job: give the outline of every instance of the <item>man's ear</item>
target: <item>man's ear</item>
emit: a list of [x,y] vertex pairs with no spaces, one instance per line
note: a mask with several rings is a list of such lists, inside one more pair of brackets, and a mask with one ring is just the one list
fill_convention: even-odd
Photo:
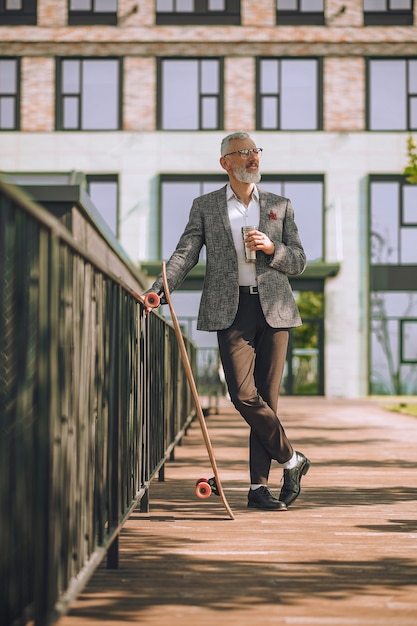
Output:
[[222,168],[227,171],[228,173],[230,169],[230,165],[225,157],[220,157],[220,161],[219,161]]

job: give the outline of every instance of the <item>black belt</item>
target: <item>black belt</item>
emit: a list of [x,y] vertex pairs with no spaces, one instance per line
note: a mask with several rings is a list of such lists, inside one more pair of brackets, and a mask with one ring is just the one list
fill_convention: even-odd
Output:
[[239,290],[241,293],[253,295],[258,295],[258,287],[256,286],[239,286]]

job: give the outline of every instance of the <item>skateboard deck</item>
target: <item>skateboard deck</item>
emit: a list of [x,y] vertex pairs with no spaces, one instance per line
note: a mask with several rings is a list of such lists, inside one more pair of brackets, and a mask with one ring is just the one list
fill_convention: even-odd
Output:
[[[224,507],[230,519],[235,519],[234,515],[228,503],[223,490],[210,438],[200,401],[197,388],[191,367],[180,326],[173,306],[166,275],[165,261],[162,265],[162,275],[164,287],[164,294],[170,310],[173,325],[186,375],[192,394],[196,410],[204,441],[212,468],[214,477],[208,480],[204,479],[198,479],[196,487],[196,494],[200,497],[208,497],[212,491],[221,498]],[[204,485],[207,495],[201,496],[198,491],[199,485]]]

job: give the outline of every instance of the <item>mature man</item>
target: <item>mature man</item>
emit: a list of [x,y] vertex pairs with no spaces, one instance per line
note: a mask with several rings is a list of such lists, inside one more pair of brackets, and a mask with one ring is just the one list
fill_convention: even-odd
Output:
[[[198,260],[201,247],[206,246],[206,271],[197,324],[197,329],[217,332],[220,355],[231,400],[250,427],[250,486],[247,506],[267,510],[283,511],[299,496],[301,477],[309,470],[310,462],[303,454],[294,450],[277,415],[278,398],[288,343],[289,329],[302,324],[287,276],[300,274],[305,270],[306,259],[295,222],[293,209],[289,199],[264,191],[256,185],[260,180],[259,162],[262,151],[246,132],[240,131],[224,137],[221,146],[220,166],[228,173],[229,181],[223,188],[194,199],[187,225],[166,267],[169,287],[172,291],[178,288]],[[267,488],[272,458],[284,467],[283,483],[279,497],[274,496]],[[152,286],[151,291],[164,291],[160,275]]]

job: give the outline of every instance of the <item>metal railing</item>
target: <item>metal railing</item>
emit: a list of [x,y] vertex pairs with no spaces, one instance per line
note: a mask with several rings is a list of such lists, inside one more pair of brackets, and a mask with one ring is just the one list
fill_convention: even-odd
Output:
[[[118,567],[118,532],[133,509],[138,506],[147,511],[150,480],[163,466],[194,417],[193,401],[183,371],[172,327],[156,314],[144,317],[143,308],[128,287],[78,245],[68,230],[18,190],[0,181],[0,578],[1,582],[0,623],[6,625],[33,620],[37,626],[49,625],[66,608],[106,554],[110,567]],[[195,368],[195,348],[188,342],[191,362]]]

